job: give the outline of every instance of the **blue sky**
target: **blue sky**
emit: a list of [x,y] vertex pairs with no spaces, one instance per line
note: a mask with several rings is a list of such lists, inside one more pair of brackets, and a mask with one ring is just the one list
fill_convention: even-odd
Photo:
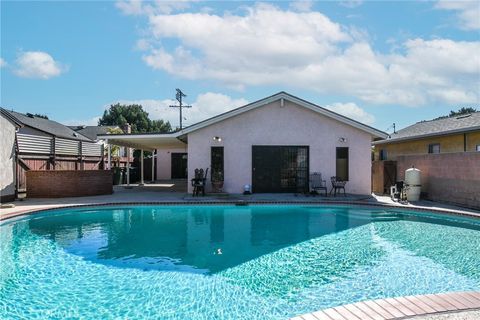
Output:
[[153,118],[170,120],[173,126],[179,125],[177,111],[169,108],[177,86],[187,93],[186,102],[195,106],[185,112],[187,125],[280,91],[288,92],[386,131],[393,121],[401,128],[418,121],[443,115],[462,106],[480,106],[480,5],[478,1],[356,1],[312,1],[250,2],[230,1],[143,1],[85,1],[81,2],[37,1],[1,1],[1,106],[21,112],[44,113],[52,119],[68,124],[94,124],[109,104],[117,102],[128,103],[141,103]]

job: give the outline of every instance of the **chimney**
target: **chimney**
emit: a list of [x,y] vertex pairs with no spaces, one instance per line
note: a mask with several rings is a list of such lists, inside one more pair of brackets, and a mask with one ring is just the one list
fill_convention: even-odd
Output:
[[131,132],[131,125],[127,123],[123,125],[122,128],[123,132],[126,134],[130,134]]

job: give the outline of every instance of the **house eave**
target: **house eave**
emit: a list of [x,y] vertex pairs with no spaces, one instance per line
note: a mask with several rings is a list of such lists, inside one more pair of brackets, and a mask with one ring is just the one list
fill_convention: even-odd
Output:
[[476,126],[474,127],[457,129],[453,130],[438,132],[431,133],[427,134],[412,136],[405,137],[401,138],[394,138],[376,141],[371,144],[375,145],[378,145],[394,143],[401,142],[417,140],[419,140],[431,137],[451,135],[453,134],[466,133],[474,131],[480,130],[480,126]]

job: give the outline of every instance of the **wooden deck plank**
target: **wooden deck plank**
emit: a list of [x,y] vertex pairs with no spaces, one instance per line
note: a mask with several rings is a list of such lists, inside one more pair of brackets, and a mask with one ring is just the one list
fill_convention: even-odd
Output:
[[424,296],[425,297],[435,301],[436,303],[441,305],[443,307],[448,311],[454,311],[459,309],[449,303],[444,299],[440,296],[438,296],[433,294],[429,294]]
[[372,319],[377,320],[383,320],[386,318],[374,310],[370,308],[365,304],[361,302],[358,303],[355,303],[355,306],[360,309],[365,313],[369,315]]
[[381,315],[386,319],[393,319],[396,317],[388,311],[381,307],[373,301],[364,301],[366,302],[361,302],[363,303],[369,307],[374,310]]
[[438,303],[438,301],[434,300],[431,299],[424,295],[425,296],[417,296],[417,298],[427,304],[434,309],[435,309],[436,312],[444,312],[449,310],[444,307],[444,306]]
[[398,297],[393,299],[397,300],[400,303],[405,306],[409,309],[416,315],[424,314],[425,312],[424,310],[416,305],[412,302],[408,300],[403,297]]
[[334,307],[334,309],[338,312],[344,317],[347,319],[352,320],[360,320],[360,318],[359,318],[348,310],[343,306]]
[[397,300],[396,300],[393,298],[388,298],[384,300],[386,301],[402,313],[407,316],[414,316],[415,314],[415,312],[410,309],[406,306]]
[[344,307],[360,319],[363,320],[372,320],[374,319],[355,306],[355,304],[347,304],[349,305],[345,305]]
[[334,309],[332,308],[323,310],[328,316],[334,320],[349,320],[345,318],[339,313]]
[[469,308],[479,308],[480,306],[480,304],[476,302],[472,299],[468,299],[471,298],[462,293],[454,292],[455,293],[450,293],[450,296],[454,299],[464,304],[465,305]]
[[477,304],[478,302],[478,301],[474,296],[470,296],[467,292],[459,292],[459,296],[460,294],[463,300],[464,299],[470,301],[472,303]]
[[420,299],[416,296],[406,296],[405,299],[410,301],[422,309],[423,309],[425,314],[438,312],[434,308]]
[[308,313],[303,315],[300,317],[304,320],[318,320],[312,313]]
[[468,296],[472,297],[476,300],[474,301],[478,301],[479,304],[480,302],[480,292],[476,292],[470,291],[469,292],[465,292]]
[[313,312],[312,314],[319,320],[334,320],[326,314],[326,313],[321,310],[319,311]]
[[436,294],[434,295],[439,296],[441,297],[448,302],[453,305],[458,309],[465,309],[469,307],[465,304],[456,300],[449,294]]
[[459,311],[480,308],[480,291],[469,291],[467,292],[453,292],[400,297],[363,301],[318,311],[293,318],[291,320],[384,320],[409,317],[414,316],[432,314],[450,311]]
[[404,317],[405,315],[400,311],[385,300],[381,299],[382,300],[375,300],[374,302],[382,308],[386,310],[396,318],[400,317]]

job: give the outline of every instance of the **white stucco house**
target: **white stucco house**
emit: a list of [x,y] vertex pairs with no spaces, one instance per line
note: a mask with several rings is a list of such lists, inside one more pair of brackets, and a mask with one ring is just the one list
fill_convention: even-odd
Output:
[[[300,192],[308,188],[308,173],[320,172],[330,188],[330,176],[338,176],[348,181],[346,187],[347,193],[360,194],[371,194],[371,144],[372,140],[388,137],[386,133],[284,92],[276,94],[219,115],[170,134],[149,134],[111,135],[103,137],[112,143],[145,150],[156,150],[157,179],[169,179],[186,178],[189,182],[194,176],[194,170],[198,168],[209,169],[207,180],[211,179],[210,173],[220,172],[224,179],[224,191],[230,193],[242,193],[245,184],[251,185],[253,193],[288,192]],[[207,192],[210,186],[208,182]]]
[[16,149],[16,131],[23,125],[7,112],[0,108],[0,135],[1,141],[0,146],[0,203],[2,203],[15,200],[16,195]]

